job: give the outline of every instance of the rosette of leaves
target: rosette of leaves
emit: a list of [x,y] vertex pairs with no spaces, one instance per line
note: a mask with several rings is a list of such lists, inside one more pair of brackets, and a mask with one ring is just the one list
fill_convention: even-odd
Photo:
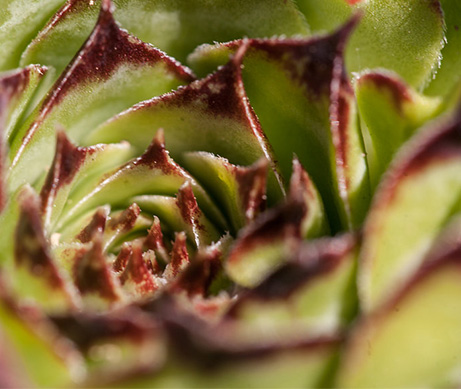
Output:
[[8,0],[0,11],[0,228],[0,386],[183,387],[344,387],[460,386],[460,380],[460,263],[461,117],[459,110],[461,8],[455,0],[296,0],[207,1],[45,0],[28,2]]

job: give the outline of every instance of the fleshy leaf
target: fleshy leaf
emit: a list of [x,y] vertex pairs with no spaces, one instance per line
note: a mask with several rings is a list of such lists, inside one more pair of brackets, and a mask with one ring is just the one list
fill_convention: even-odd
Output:
[[289,261],[255,288],[243,294],[233,306],[229,314],[240,332],[240,337],[251,339],[258,333],[258,338],[279,336],[287,341],[308,336],[312,337],[333,335],[341,332],[355,314],[357,303],[355,295],[356,242],[350,235],[336,238],[305,244]]
[[168,264],[165,269],[164,276],[167,280],[171,280],[175,278],[188,266],[189,262],[189,257],[186,246],[186,236],[184,232],[176,233],[175,241],[172,249],[171,256],[171,260]]
[[26,7],[23,0],[3,0],[0,12],[0,47],[2,47],[2,54],[0,60],[0,71],[12,69],[19,67],[19,62],[21,54],[31,40],[53,14],[62,4],[65,0],[34,0],[28,1]]
[[359,290],[364,309],[370,310],[384,303],[421,265],[434,240],[452,216],[460,211],[461,183],[459,172],[461,165],[461,119],[459,116],[434,128],[428,129],[402,149],[375,196],[373,204],[364,228],[364,236],[359,273]]
[[220,387],[224,381],[227,387],[234,388],[248,387],[257,388],[318,387],[326,384],[337,351],[338,339],[326,338],[311,339],[300,341],[294,344],[275,340],[254,345],[244,345],[239,342],[237,335],[224,326],[211,327],[202,325],[202,329],[194,328],[200,325],[189,320],[182,322],[168,322],[167,326],[170,342],[169,348],[171,356],[165,370],[151,377],[143,377],[138,381],[149,387],[155,386],[194,387],[207,388]]
[[7,204],[8,194],[8,189],[6,184],[7,170],[9,166],[8,157],[8,142],[16,126],[33,95],[34,91],[44,74],[46,69],[37,65],[33,65],[26,68],[6,73],[0,76],[0,213]]
[[2,133],[4,139],[9,140],[12,136],[13,131],[18,123],[33,95],[35,90],[46,72],[46,68],[38,65],[32,65],[25,68],[9,72],[0,76],[0,121],[1,125],[4,129]]
[[158,278],[150,271],[147,264],[142,255],[142,246],[139,242],[135,242],[132,247],[131,255],[123,272],[119,278],[125,292],[133,297],[145,298],[151,296],[161,288],[162,284]]
[[[144,211],[157,216],[165,226],[165,230],[171,234],[173,231],[183,231],[187,233],[188,241],[193,247],[197,248],[211,243],[218,240],[220,236],[219,231],[202,212],[199,207],[190,188],[185,190],[186,184],[179,189],[178,197],[151,195],[146,195],[134,197],[133,200],[137,202]],[[192,206],[191,213],[187,207]]]
[[461,48],[461,3],[456,0],[440,0],[442,6],[445,24],[445,34],[446,42],[441,54],[441,62],[440,67],[437,71],[428,87],[425,89],[425,93],[432,95],[447,95],[452,89],[454,84],[459,84],[461,77],[461,59],[459,55]]
[[11,145],[10,156],[12,163],[9,177],[10,189],[14,190],[24,182],[32,183],[39,177],[46,165],[50,163],[54,147],[52,140],[55,136],[56,126],[62,126],[67,132],[72,140],[79,142],[87,132],[108,118],[138,102],[167,91],[192,80],[191,72],[155,48],[140,41],[120,28],[113,19],[109,0],[104,0],[97,25],[83,47],[43,101],[21,128]]
[[[149,2],[114,0],[115,10],[114,15],[123,27],[142,40],[150,43],[181,61],[185,61],[188,54],[197,46],[203,43],[212,43],[216,41],[225,41],[245,37],[265,37],[277,35],[291,36],[296,35],[306,35],[310,32],[307,23],[291,1],[283,2],[275,0],[242,0],[230,2],[223,0],[215,1],[211,4],[205,0],[174,0],[166,2],[154,1]],[[55,67],[60,73],[85,41],[97,20],[97,15],[101,0],[69,0],[32,42],[27,48],[21,59],[21,64],[40,63]]]
[[[337,383],[339,387],[454,387],[460,384],[459,370],[461,365],[461,342],[459,329],[461,324],[461,301],[459,297],[461,293],[461,254],[458,237],[458,247],[451,252],[431,258],[431,262],[415,275],[404,287],[403,291],[374,314],[364,317],[355,328],[345,349]],[[417,358],[414,357],[417,349]]]
[[117,281],[104,255],[103,247],[102,232],[92,239],[91,246],[84,252],[82,252],[80,256],[75,258],[74,273],[74,281],[79,291],[84,298],[89,308],[107,308],[122,299],[122,295],[120,285]]
[[283,264],[300,244],[302,223],[307,210],[305,203],[298,198],[294,199],[289,198],[287,202],[262,214],[254,222],[240,232],[239,236],[232,248],[225,266],[226,272],[233,281],[245,287],[254,287]]
[[80,200],[79,193],[85,193],[94,186],[104,174],[127,161],[132,156],[132,151],[128,144],[95,145],[87,148],[77,147],[71,143],[63,131],[58,131],[55,156],[47,177],[41,191],[41,207],[45,223],[45,227],[48,232],[53,231],[55,226],[58,222],[62,212],[68,203]]
[[300,10],[304,15],[309,25],[314,32],[330,32],[337,28],[351,17],[352,13],[352,4],[358,1],[356,0],[324,0],[320,1],[312,0],[295,0]]
[[155,215],[151,227],[148,232],[148,234],[144,242],[145,248],[149,250],[154,250],[156,257],[161,259],[164,263],[168,263],[168,256],[167,249],[164,242],[163,235],[159,218]]
[[304,215],[304,219],[301,226],[301,236],[308,239],[314,238],[327,235],[329,231],[329,226],[326,217],[323,203],[317,190],[317,189],[307,173],[303,168],[297,158],[293,158],[293,172],[290,180],[289,197],[292,198],[297,198],[299,201],[304,202],[307,210]]
[[[121,139],[126,139],[139,150],[143,150],[158,128],[163,128],[170,153],[178,163],[183,164],[183,153],[191,151],[206,151],[228,159],[230,163],[245,166],[250,165],[265,156],[270,162],[272,169],[275,169],[273,157],[257,118],[248,102],[242,83],[240,61],[237,54],[228,64],[206,78],[195,82],[174,92],[137,105],[100,126],[84,141],[88,144],[116,142]],[[282,193],[274,174],[270,172],[268,196],[273,203],[280,198]],[[133,125],[138,130],[132,131]]]
[[212,202],[204,190],[178,165],[170,158],[164,144],[163,134],[160,130],[156,137],[143,155],[107,174],[80,193],[81,197],[73,196],[73,202],[65,204],[59,222],[56,226],[56,232],[67,225],[71,225],[72,221],[90,211],[106,204],[111,205],[115,209],[125,208],[131,205],[135,196],[146,194],[175,195],[185,181],[190,181],[198,203],[207,215],[220,226],[225,226],[225,221],[217,208]]
[[203,70],[216,65],[239,47],[247,47],[243,62],[243,77],[245,90],[260,121],[262,129],[273,149],[283,176],[287,181],[291,173],[293,153],[297,155],[317,187],[325,204],[327,214],[333,231],[349,228],[360,224],[366,212],[369,200],[368,176],[361,135],[358,129],[354,93],[343,67],[343,50],[349,36],[359,19],[355,18],[333,34],[309,40],[258,40],[240,41],[213,46],[202,46],[190,58],[194,68]]
[[356,82],[356,95],[361,118],[366,125],[364,131],[368,132],[371,140],[371,144],[368,150],[368,154],[372,187],[376,187],[380,180],[381,176],[386,170],[390,162],[403,143],[408,139],[425,123],[439,114],[442,108],[442,101],[438,98],[430,98],[418,93],[402,80],[391,73],[380,71],[382,72],[367,72],[359,76]]
[[133,370],[143,371],[155,369],[162,365],[165,357],[164,336],[156,320],[148,317],[137,309],[127,308],[104,314],[78,313],[70,313],[51,317],[52,322],[57,326],[61,334],[75,343],[85,357],[89,371],[92,375],[97,377],[102,374],[114,375],[125,374]]
[[[208,297],[212,282],[216,280],[216,274],[222,270],[221,259],[223,254],[222,245],[222,241],[202,249],[198,250],[192,261],[180,275],[169,289],[175,293],[181,292],[185,292],[190,299],[185,305],[185,309],[190,305],[194,306],[194,300],[196,301],[198,296],[203,297]],[[207,316],[211,313],[207,309],[201,310],[200,307],[195,306],[196,312],[198,311],[200,315]],[[222,314],[222,307],[216,307],[218,314]],[[211,315],[216,314],[212,309]],[[199,299],[202,303],[205,301]]]
[[349,72],[355,72],[372,68],[384,68],[394,71],[413,87],[423,87],[429,80],[438,65],[444,37],[444,22],[443,15],[439,0],[369,0],[357,2],[356,8],[362,12],[362,19],[351,39],[346,52],[346,64]]
[[293,172],[290,183],[290,191],[284,203],[263,213],[244,229],[242,229],[229,255],[226,265],[226,271],[232,280],[246,287],[254,287],[287,261],[300,244],[303,238],[312,238],[320,236],[329,231],[324,215],[323,205],[315,187],[297,159],[293,160]]
[[0,289],[0,320],[1,334],[7,336],[8,340],[20,358],[25,371],[21,373],[29,377],[36,385],[60,387],[84,378],[85,370],[81,356],[69,341],[58,334],[45,316],[35,308],[20,307],[6,291],[6,286],[2,279]]
[[15,247],[14,251],[15,261],[15,269],[8,267],[15,292],[20,296],[32,298],[46,310],[51,311],[59,311],[75,307],[78,303],[75,293],[66,276],[57,265],[51,253],[50,246],[45,236],[39,209],[39,200],[30,187],[24,187],[20,197],[20,214],[14,237]]
[[242,167],[231,164],[228,160],[209,153],[201,152],[189,153],[184,155],[184,165],[191,173],[207,190],[211,194],[219,201],[221,206],[225,209],[225,214],[230,218],[230,222],[234,233],[245,225],[253,220],[265,206],[266,190],[267,164],[267,160],[261,160],[248,167]]

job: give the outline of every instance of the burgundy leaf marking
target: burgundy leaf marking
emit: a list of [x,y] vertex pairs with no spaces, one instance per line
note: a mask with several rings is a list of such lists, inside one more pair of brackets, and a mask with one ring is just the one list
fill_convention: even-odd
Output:
[[143,253],[143,258],[146,263],[148,268],[153,275],[157,276],[161,276],[163,272],[163,270],[158,263],[155,254],[156,253],[152,250],[148,250],[144,252]]
[[70,64],[58,81],[56,89],[48,98],[47,103],[54,105],[59,104],[60,100],[75,86],[88,83],[94,80],[100,81],[108,79],[118,68],[124,64],[152,65],[158,62],[165,64],[170,72],[181,78],[186,82],[193,81],[193,76],[188,68],[184,67],[161,51],[129,34],[118,26],[112,15],[113,7],[110,0],[102,0],[100,15],[94,30],[84,45],[82,49]]
[[200,237],[205,228],[200,222],[200,220],[202,213],[198,205],[190,183],[191,182],[187,181],[179,188],[176,203],[180,211],[181,216],[186,223],[192,227],[195,242],[198,248],[201,246],[201,241]]
[[204,250],[200,250],[190,265],[180,274],[171,287],[171,291],[185,291],[189,297],[197,296],[197,295],[205,297],[208,292],[208,288],[222,269],[221,259],[222,253],[218,247],[214,246],[209,246]]
[[290,188],[289,195],[298,198],[309,198],[313,199],[316,195],[315,193],[315,189],[311,180],[297,157],[293,158],[293,172],[290,181]]
[[14,253],[17,266],[24,266],[28,268],[31,274],[46,281],[50,288],[63,292],[67,295],[65,283],[58,270],[49,250],[50,245],[45,236],[39,209],[39,200],[31,188],[25,187],[20,195],[20,213],[15,233],[15,242]]
[[169,263],[169,256],[163,240],[163,235],[159,218],[155,215],[152,225],[144,242],[144,248],[148,250],[153,250],[160,259],[165,263]]
[[154,277],[143,257],[142,246],[140,242],[135,242],[132,247],[132,251],[131,256],[120,278],[120,280],[125,290],[127,290],[133,294],[142,296],[146,296],[158,290],[160,287],[158,280]]
[[183,231],[176,234],[175,239],[172,250],[171,255],[171,259],[165,269],[164,276],[167,280],[171,280],[177,277],[179,273],[187,267],[189,263],[189,256],[187,251],[186,240],[186,235]]
[[261,159],[256,163],[249,167],[235,167],[235,173],[236,179],[238,183],[240,199],[247,223],[249,223],[254,220],[257,215],[264,210],[266,203],[266,191],[267,175],[268,161],[265,159]]
[[131,230],[135,225],[136,221],[140,215],[141,211],[140,207],[135,203],[131,205],[119,215],[116,217],[112,218],[108,221],[107,230],[117,232],[127,232]]
[[120,299],[119,287],[116,283],[115,279],[106,260],[103,248],[102,233],[98,236],[93,238],[91,247],[82,255],[76,259],[74,267],[74,280],[77,287],[82,295],[91,294],[96,294],[109,302],[114,302]]
[[97,210],[94,215],[89,224],[77,235],[77,239],[83,243],[87,243],[92,241],[96,237],[103,233],[105,229],[107,217],[107,210],[104,208],[100,208],[102,209]]
[[4,208],[7,201],[7,190],[5,185],[7,168],[7,160],[6,139],[11,135],[6,133],[8,124],[8,117],[10,112],[18,98],[25,90],[28,86],[32,69],[35,69],[42,77],[47,69],[34,65],[8,74],[6,76],[0,77],[0,213]]
[[371,84],[382,92],[386,91],[390,94],[393,103],[396,109],[399,113],[403,114],[403,105],[407,102],[412,102],[412,97],[409,91],[409,87],[406,85],[399,79],[383,73],[375,72],[371,72],[365,74],[361,76],[357,79],[357,83],[358,87],[364,85]]
[[252,300],[274,300],[287,299],[305,285],[312,282],[324,275],[333,272],[345,261],[350,259],[350,255],[355,252],[357,245],[357,238],[351,234],[333,238],[327,238],[313,242],[305,243],[299,247],[299,250],[293,252],[292,257],[279,269],[272,274],[254,289],[246,292],[233,307],[229,312],[229,315],[235,317],[243,305]]
[[41,208],[43,213],[48,213],[46,209],[51,209],[55,198],[59,188],[72,182],[73,178],[80,169],[88,153],[93,153],[95,149],[89,148],[83,148],[74,146],[67,137],[64,131],[59,131],[57,135],[56,150],[54,159],[52,165],[40,194],[41,200]]
[[[305,204],[304,215],[304,219],[307,219],[312,211],[310,207],[319,201],[321,201],[316,191],[316,189],[312,181],[307,173],[296,156],[293,160],[293,171],[290,180],[289,200],[297,202],[302,202]],[[307,231],[302,231],[302,236],[306,235]]]
[[355,98],[353,89],[350,83],[344,67],[344,51],[347,41],[360,20],[361,16],[357,13],[349,22],[339,29],[337,33],[332,35],[332,41],[336,40],[335,56],[333,60],[333,64],[330,97],[330,116],[331,130],[333,145],[336,151],[336,169],[339,193],[345,205],[347,213],[351,214],[348,192],[350,184],[347,172],[348,166],[348,151],[350,147],[349,142],[350,123],[352,118],[353,112],[352,110],[355,103]]
[[133,162],[133,166],[144,165],[148,166],[152,169],[158,169],[162,171],[165,175],[173,175],[182,176],[183,172],[180,166],[175,163],[170,157],[168,152],[165,147],[165,140],[164,133],[163,129],[159,129],[156,134],[152,142],[147,149],[144,154]]
[[263,361],[267,357],[292,350],[304,351],[315,354],[321,350],[334,349],[339,345],[342,339],[337,336],[302,339],[294,343],[277,341],[264,343],[256,342],[252,345],[244,344],[236,339],[231,328],[224,325],[212,326],[206,326],[203,322],[187,316],[170,318],[165,322],[172,348],[184,363],[194,361],[205,373],[219,370],[233,363],[242,363],[254,361]]
[[242,124],[243,129],[255,139],[271,166],[280,183],[281,179],[277,170],[271,148],[245,92],[241,71],[243,58],[248,47],[248,41],[236,41],[236,53],[227,64],[221,67],[214,73],[203,79],[198,80],[177,90],[138,104],[124,113],[129,114],[138,110],[155,112],[157,110],[172,108],[180,108],[203,113],[212,117],[230,118]]
[[116,259],[113,264],[113,270],[118,273],[120,273],[124,271],[128,262],[130,259],[132,255],[132,247],[131,243],[127,242],[124,242]]
[[301,240],[301,227],[307,211],[306,203],[297,198],[292,198],[288,197],[286,202],[273,209],[267,211],[262,214],[251,224],[247,228],[243,229],[239,237],[235,243],[228,257],[228,263],[239,262],[246,254],[252,250],[281,241],[291,245],[297,246]]
[[97,315],[85,313],[71,313],[66,315],[52,316],[51,319],[53,323],[65,337],[69,339],[77,345],[79,349],[86,353],[90,350],[92,346],[97,344],[127,340],[136,345],[140,345],[152,338],[158,333],[158,323],[140,312],[133,309],[126,309],[111,313],[107,313],[103,315]]
[[[344,47],[350,35],[359,21],[360,16],[356,15],[335,33],[322,37],[307,40],[303,39],[250,39],[247,55],[252,56],[255,50],[265,54],[272,60],[282,65],[291,78],[302,87],[305,88],[307,98],[317,100],[323,96],[329,96],[336,80],[340,82],[340,86],[350,88],[346,73],[342,67]],[[341,65],[340,72],[334,70],[337,64]],[[237,45],[239,41],[235,41],[232,46]]]
[[92,33],[82,48],[59,78],[53,89],[47,96],[41,107],[38,117],[31,125],[26,134],[12,164],[17,165],[20,157],[42,123],[48,115],[71,91],[80,86],[93,82],[102,82],[107,80],[123,65],[151,66],[159,62],[165,65],[170,73],[181,79],[186,83],[191,82],[194,78],[191,71],[151,45],[143,42],[119,27],[112,15],[112,4],[110,0],[102,0],[101,11],[96,25]]
[[256,117],[249,104],[243,86],[241,71],[241,64],[242,58],[246,49],[246,44],[242,42],[240,51],[225,65],[221,67],[214,73],[201,80],[198,80],[184,87],[179,89],[173,94],[169,94],[162,96],[160,100],[162,103],[180,107],[190,106],[203,111],[209,111],[213,116],[224,117],[228,117],[246,124],[247,128],[259,136],[264,136]]

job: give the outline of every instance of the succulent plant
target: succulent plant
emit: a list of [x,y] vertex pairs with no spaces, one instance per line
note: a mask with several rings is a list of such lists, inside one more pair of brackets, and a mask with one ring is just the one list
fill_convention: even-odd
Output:
[[461,224],[461,71],[461,7],[456,0],[112,0],[5,0],[0,13],[0,387],[363,387],[453,387],[461,385],[461,250],[459,232]]

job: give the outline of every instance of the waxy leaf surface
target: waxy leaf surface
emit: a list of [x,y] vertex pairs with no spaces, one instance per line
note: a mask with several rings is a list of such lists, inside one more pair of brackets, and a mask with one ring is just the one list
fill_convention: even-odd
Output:
[[136,103],[157,94],[168,91],[182,83],[186,83],[192,80],[190,72],[175,61],[151,46],[140,41],[119,28],[112,16],[109,3],[105,1],[95,28],[82,49],[56,83],[44,100],[24,124],[11,144],[10,157],[12,164],[9,177],[10,189],[14,190],[25,182],[33,183],[51,161],[54,145],[53,141],[57,127],[63,127],[73,141],[79,141],[93,128],[108,118]]
[[424,132],[405,147],[401,151],[377,192],[364,228],[364,239],[361,254],[361,265],[359,275],[359,289],[364,309],[371,310],[384,303],[422,264],[425,256],[443,227],[460,210],[461,182],[459,171],[461,164],[461,124],[459,116]]

